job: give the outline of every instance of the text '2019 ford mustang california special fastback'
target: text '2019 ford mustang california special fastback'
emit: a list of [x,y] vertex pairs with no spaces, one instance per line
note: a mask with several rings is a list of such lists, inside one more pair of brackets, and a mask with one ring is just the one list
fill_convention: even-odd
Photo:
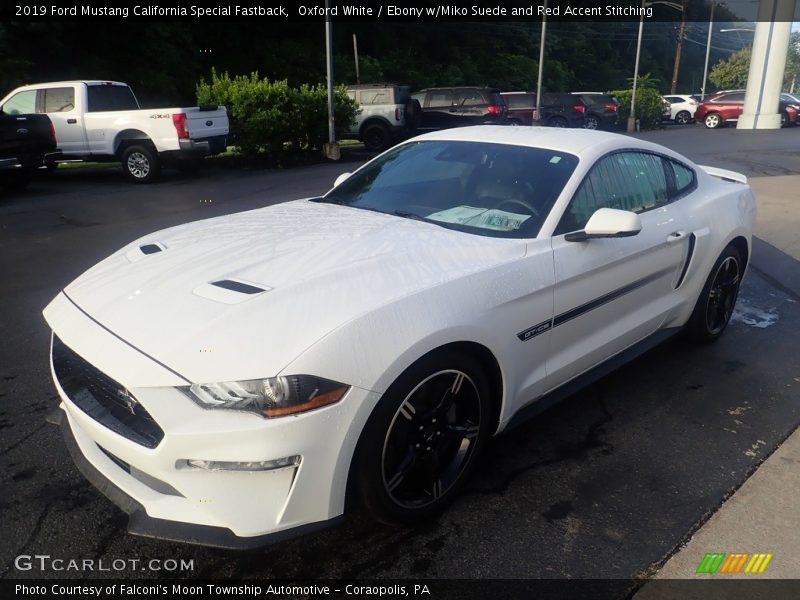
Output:
[[727,326],[749,258],[756,204],[744,175],[700,166],[664,147],[620,135],[592,131],[482,126],[426,134],[399,145],[340,179],[327,195],[183,225],[145,236],[118,251],[69,284],[43,311],[52,331],[52,372],[61,401],[60,420],[74,459],[89,479],[130,514],[129,532],[226,547],[250,547],[328,524],[344,513],[346,497],[385,523],[413,523],[444,507],[465,481],[487,439],[602,370],[681,330],[701,341],[715,340]]

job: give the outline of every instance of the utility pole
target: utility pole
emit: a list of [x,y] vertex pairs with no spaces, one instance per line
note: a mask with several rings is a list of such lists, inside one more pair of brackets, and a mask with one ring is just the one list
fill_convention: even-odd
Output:
[[709,61],[714,21],[714,10],[717,5],[717,0],[712,0],[706,48],[704,69],[703,74],[703,81],[701,91],[701,101],[705,99],[707,86],[707,78]]
[[357,43],[357,35],[353,33],[353,44],[355,63],[356,83],[360,85],[360,76],[359,63]]
[[332,24],[329,12],[329,0],[325,0],[325,6],[326,10],[325,27],[326,57],[327,85],[328,115],[328,143],[324,145],[324,152],[326,157],[333,160],[338,160],[340,157],[340,150],[335,138],[335,121],[334,98],[333,69],[332,34]]
[[544,0],[544,13],[541,28],[538,71],[537,88],[534,121],[537,123],[541,123],[541,94],[542,90],[543,68],[545,43],[546,25],[546,20],[547,0]]
[[681,58],[685,32],[686,27],[687,7],[687,0],[682,0],[682,9],[681,23],[679,28],[675,58],[671,86],[671,94],[677,93],[677,89]]

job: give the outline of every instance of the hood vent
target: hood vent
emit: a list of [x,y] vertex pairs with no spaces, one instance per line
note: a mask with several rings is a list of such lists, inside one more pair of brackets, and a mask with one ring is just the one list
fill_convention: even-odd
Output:
[[227,290],[250,295],[268,291],[262,288],[236,281],[230,280],[219,280],[210,284]]
[[148,255],[163,251],[161,247],[155,244],[147,244],[139,247],[140,250],[143,254]]
[[237,304],[256,297],[273,289],[268,286],[251,282],[247,282],[229,279],[224,279],[203,284],[192,290],[195,295],[225,304]]

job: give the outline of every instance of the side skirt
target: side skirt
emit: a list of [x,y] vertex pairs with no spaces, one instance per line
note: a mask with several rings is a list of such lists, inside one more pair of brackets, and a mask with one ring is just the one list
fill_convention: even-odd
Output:
[[680,327],[661,330],[640,341],[612,357],[526,405],[515,414],[504,429],[503,433],[509,431],[550,408],[562,400],[595,382],[657,346],[681,331]]

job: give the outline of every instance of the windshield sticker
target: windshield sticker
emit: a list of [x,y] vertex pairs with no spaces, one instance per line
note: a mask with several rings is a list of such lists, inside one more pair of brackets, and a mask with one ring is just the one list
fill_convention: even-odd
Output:
[[495,209],[489,209],[466,206],[459,206],[427,215],[428,219],[441,222],[452,223],[487,229],[503,231],[511,231],[519,229],[524,222],[529,219],[530,215],[518,214]]
[[558,164],[561,160],[561,156],[553,156],[550,160],[549,162],[553,164]]

